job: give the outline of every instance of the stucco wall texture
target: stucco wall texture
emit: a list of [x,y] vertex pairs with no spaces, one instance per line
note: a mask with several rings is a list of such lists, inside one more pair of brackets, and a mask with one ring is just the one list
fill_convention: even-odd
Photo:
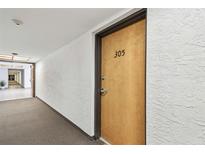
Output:
[[147,24],[147,144],[205,144],[205,9],[148,9]]

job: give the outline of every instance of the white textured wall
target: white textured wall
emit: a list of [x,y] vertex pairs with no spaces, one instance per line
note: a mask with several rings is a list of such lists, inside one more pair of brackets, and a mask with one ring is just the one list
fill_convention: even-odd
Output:
[[6,86],[4,87],[8,88],[8,69],[6,68],[0,68],[0,81],[5,81],[6,82]]
[[[205,144],[205,52],[205,9],[148,9],[147,30],[147,144]],[[92,32],[101,30],[107,24],[101,24],[97,27],[81,36],[69,44],[63,47],[36,64],[36,92],[37,96],[44,100],[91,136],[94,135],[94,40]],[[108,21],[116,21],[114,17]]]
[[147,144],[205,144],[205,9],[148,9],[148,19],[147,23],[148,27],[147,36]]
[[94,112],[92,107],[91,111],[91,104],[94,98],[93,85],[94,66],[93,63],[94,55],[90,49],[92,44],[92,38],[88,32],[78,39],[60,49],[53,54],[47,57],[41,61],[36,65],[36,79],[37,83],[36,88],[36,95],[62,114],[90,135],[93,135],[93,119],[92,117]]
[[94,133],[94,46],[95,42],[94,37],[94,33],[104,28],[137,10],[138,9],[125,9],[117,14],[104,21],[86,33],[80,36],[74,40],[70,43],[64,46],[40,61],[36,65],[36,95],[40,98],[46,102],[56,110],[66,117],[88,134],[93,137]]

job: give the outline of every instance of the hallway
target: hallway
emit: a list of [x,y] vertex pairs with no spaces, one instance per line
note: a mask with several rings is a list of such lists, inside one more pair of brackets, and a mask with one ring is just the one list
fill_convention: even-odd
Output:
[[45,144],[43,145],[52,144],[82,144],[102,144],[101,142],[93,140],[72,125],[60,115],[52,110],[52,109],[36,98],[30,98],[26,99],[0,102],[0,145],[11,144],[33,144],[31,145],[40,144]]
[[[56,8],[0,8],[0,51],[0,144],[73,144],[101,144],[106,143],[112,145],[188,145],[205,144],[205,34],[205,8],[182,9],[178,8],[125,8],[124,4],[121,8]],[[92,136],[104,142],[93,140]]]
[[22,88],[22,87],[18,82],[14,81],[9,81],[9,88]]

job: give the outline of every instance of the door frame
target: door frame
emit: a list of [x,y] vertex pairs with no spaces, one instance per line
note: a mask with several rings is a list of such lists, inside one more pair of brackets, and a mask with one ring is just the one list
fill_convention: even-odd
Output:
[[101,85],[101,57],[102,53],[101,48],[101,41],[102,37],[106,36],[112,33],[139,21],[143,19],[145,19],[145,63],[145,145],[146,143],[146,43],[147,25],[147,9],[144,8],[132,14],[116,23],[101,31],[95,35],[95,112],[94,119],[95,117],[94,124],[94,137],[95,139],[99,139],[101,136],[101,97],[100,93]]
[[33,68],[32,71],[33,69],[32,75],[33,73],[32,80],[33,78],[32,83],[32,97],[36,97],[35,92],[35,82],[36,82],[35,78],[35,74],[36,70],[35,63],[29,62],[14,61],[7,60],[0,60],[0,62],[16,63],[29,64],[31,64]]

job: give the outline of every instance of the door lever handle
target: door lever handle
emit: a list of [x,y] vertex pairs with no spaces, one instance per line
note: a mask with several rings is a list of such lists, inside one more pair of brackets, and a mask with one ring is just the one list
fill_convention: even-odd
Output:
[[103,88],[101,88],[100,93],[101,96],[105,96],[107,94],[107,90]]

